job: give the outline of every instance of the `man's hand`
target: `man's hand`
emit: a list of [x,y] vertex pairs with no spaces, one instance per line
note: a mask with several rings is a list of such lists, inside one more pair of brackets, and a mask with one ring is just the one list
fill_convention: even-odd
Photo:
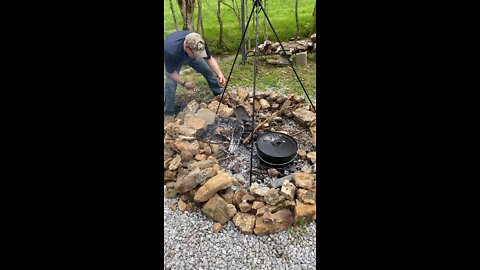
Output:
[[217,76],[218,78],[219,84],[223,87],[225,87],[225,84],[226,82],[224,77],[222,73],[221,75]]
[[193,82],[186,82],[185,84],[185,88],[192,90],[196,87],[195,86]]

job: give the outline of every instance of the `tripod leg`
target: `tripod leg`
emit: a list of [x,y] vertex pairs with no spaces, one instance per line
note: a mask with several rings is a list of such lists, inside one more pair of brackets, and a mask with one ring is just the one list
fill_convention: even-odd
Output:
[[230,77],[232,73],[234,67],[239,53],[241,48],[241,45],[244,40],[246,32],[248,28],[255,6],[253,6],[250,14],[248,20],[247,24],[244,31],[242,35],[242,40],[241,38],[240,46],[238,47],[236,55],[233,63],[229,74],[227,80],[226,85],[223,92],[222,93],[215,115],[217,115],[221,103],[223,99],[224,95],[227,90],[228,84],[230,80]]
[[[219,110],[219,108],[222,102],[224,95],[228,88],[228,84],[230,80],[231,75],[237,59],[241,46],[242,43],[245,37],[246,32],[248,28],[254,9],[254,7],[252,7],[251,13],[250,13],[248,21],[243,33],[242,34],[242,39],[240,43],[240,46],[238,47],[236,55],[229,74],[227,80],[224,90],[222,93],[217,109],[215,113],[215,121]],[[209,146],[212,138],[210,138],[208,142]]]
[[[311,105],[315,113],[316,111],[316,109],[312,102],[301,81],[293,65],[288,57],[287,58],[287,59],[295,74],[299,82]],[[286,52],[274,28],[262,6],[261,3],[258,3],[260,7],[264,14],[264,15],[268,22],[280,45],[284,53],[286,53]]]
[[253,167],[253,153],[255,129],[255,112],[256,80],[256,76],[258,71],[257,67],[258,49],[258,30],[259,20],[258,16],[259,12],[259,0],[255,0],[254,8],[255,6],[256,8],[256,16],[255,25],[256,29],[255,40],[255,48],[254,67],[254,71],[253,92],[253,99],[252,126],[253,128],[251,140],[250,161],[250,171],[249,186],[251,186]]

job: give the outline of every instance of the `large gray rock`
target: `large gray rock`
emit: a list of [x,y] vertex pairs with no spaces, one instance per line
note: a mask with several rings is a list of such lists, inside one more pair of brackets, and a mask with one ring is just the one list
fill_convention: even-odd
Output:
[[[220,116],[229,117],[233,115],[233,109],[228,106],[224,104],[220,104],[219,110],[218,111],[218,115]],[[209,109],[214,112],[217,110],[219,102],[215,100],[208,105],[208,109]]]
[[188,142],[180,140],[170,140],[166,142],[166,143],[170,148],[181,155],[182,161],[188,161],[192,159],[193,159],[193,157],[199,153],[199,146],[198,142],[194,141],[192,142]]
[[254,229],[256,219],[254,215],[246,213],[242,213],[238,212],[237,213],[233,218],[233,221],[235,225],[242,233],[247,234],[252,234]]
[[271,188],[264,197],[266,203],[270,205],[275,205],[285,199],[282,195],[280,195],[277,189],[273,188]]
[[255,224],[254,233],[259,236],[264,235],[275,233],[286,230],[289,227],[294,223],[294,217],[291,211],[287,209],[283,209],[275,213],[274,213],[267,219],[262,216],[257,216]]
[[295,195],[296,188],[295,185],[289,182],[284,182],[281,188],[281,194],[288,200],[293,200]]
[[233,202],[233,197],[235,192],[230,188],[228,188],[222,193],[224,194],[220,194],[225,201],[230,204],[234,203]]
[[306,110],[301,108],[294,111],[293,110],[293,114],[296,120],[302,124],[303,124],[307,125],[315,120],[316,120],[316,114],[308,110]]
[[292,175],[287,175],[287,176],[273,180],[271,184],[272,187],[275,188],[281,187],[284,182],[286,181],[290,181],[294,178],[293,177]]
[[215,112],[214,112],[209,109],[199,109],[195,115],[195,117],[205,120],[206,125],[213,124],[215,120]]
[[243,202],[239,204],[239,207],[240,211],[244,213],[250,211],[252,209],[252,205],[246,202]]
[[198,169],[202,170],[206,168],[210,168],[213,167],[214,163],[213,161],[209,160],[206,160],[202,161],[194,162],[188,165],[187,168],[188,170],[192,170],[196,168],[200,168]]
[[175,184],[175,190],[179,193],[184,193],[195,188],[198,185],[197,180],[200,176],[201,171],[199,171],[201,170],[197,168],[193,170],[188,174],[182,178],[178,179]]
[[237,90],[237,94],[239,98],[239,99],[244,100],[248,97],[249,93],[245,88],[239,87]]
[[265,99],[260,99],[259,104],[260,102],[261,109],[266,109],[270,108],[270,106],[269,102]]
[[202,211],[206,217],[218,222],[222,224],[222,225],[226,223],[226,222],[232,218],[229,215],[228,207],[227,206],[228,204],[217,194],[216,194],[206,202],[203,206]]
[[190,101],[192,102],[189,102],[184,110],[185,112],[190,113],[195,113],[197,112],[199,108],[199,104],[194,100]]
[[200,175],[196,180],[196,181],[199,185],[203,185],[206,181],[216,175],[216,171],[212,168],[206,168],[202,170],[201,171]]
[[300,189],[296,191],[298,197],[302,203],[311,204],[315,204],[316,202],[316,196],[315,191],[313,191],[302,189]]
[[170,162],[169,164],[169,168],[167,168],[171,171],[175,171],[176,170],[180,167],[182,163],[181,156],[177,154]]
[[297,223],[300,219],[313,220],[316,215],[316,204],[303,204],[300,200],[296,200],[295,215],[295,220]]
[[164,180],[167,181],[176,181],[177,177],[177,171],[166,170],[164,173]]
[[316,163],[316,153],[314,150],[313,152],[310,152],[307,154],[308,160],[309,158],[312,163]]
[[237,206],[239,206],[243,201],[243,197],[249,194],[247,190],[243,189],[240,189],[236,191],[235,192],[232,199],[233,199],[233,204]]
[[296,186],[300,188],[308,189],[312,189],[314,185],[314,176],[311,174],[306,173],[302,172],[297,172],[293,174],[293,179]]
[[224,172],[213,177],[205,182],[205,184],[201,187],[200,187],[195,196],[194,199],[195,202],[204,202],[208,200],[213,196],[219,191],[227,188],[233,185],[233,179],[228,173]]
[[195,133],[198,129],[199,130],[206,128],[207,124],[205,119],[198,117],[189,117],[184,119],[184,126],[195,130]]
[[250,187],[250,191],[253,195],[254,194],[261,196],[265,196],[268,192],[271,189],[267,187],[260,187],[260,185],[259,184],[255,182]]

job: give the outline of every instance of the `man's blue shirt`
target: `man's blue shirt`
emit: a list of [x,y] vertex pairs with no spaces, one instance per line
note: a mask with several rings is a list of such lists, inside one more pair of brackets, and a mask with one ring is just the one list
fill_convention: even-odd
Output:
[[[191,31],[184,30],[174,32],[168,36],[164,41],[164,60],[165,68],[168,73],[172,73],[176,70],[180,70],[181,66],[186,65],[194,60],[190,58],[183,48],[183,44],[186,36],[193,32]],[[206,59],[210,59],[211,56],[206,43],[205,43],[205,47],[207,55]]]

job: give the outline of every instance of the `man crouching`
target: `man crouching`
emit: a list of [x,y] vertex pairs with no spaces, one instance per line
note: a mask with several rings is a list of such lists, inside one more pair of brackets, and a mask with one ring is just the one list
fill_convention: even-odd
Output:
[[216,61],[210,53],[206,43],[200,35],[191,31],[176,31],[168,36],[164,41],[164,65],[166,77],[166,84],[164,90],[164,96],[165,102],[164,113],[165,117],[172,116],[175,114],[175,99],[177,83],[183,87],[192,90],[196,87],[192,81],[187,82],[180,77],[179,73],[183,65],[188,65],[196,71],[204,76],[214,96],[222,94],[223,90],[222,88],[225,84],[225,79]]

